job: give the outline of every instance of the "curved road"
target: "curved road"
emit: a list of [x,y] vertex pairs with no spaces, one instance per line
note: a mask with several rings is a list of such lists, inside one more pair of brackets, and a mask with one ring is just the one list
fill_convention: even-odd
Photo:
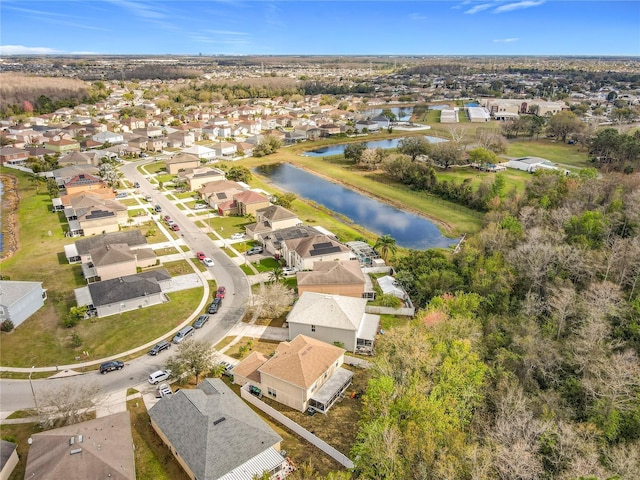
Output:
[[[141,195],[151,194],[153,205],[162,205],[162,215],[168,214],[181,227],[180,234],[186,245],[194,252],[201,251],[214,260],[215,265],[209,269],[218,284],[227,287],[226,296],[221,309],[217,314],[211,315],[209,320],[202,329],[197,330],[193,338],[209,340],[214,345],[225,337],[234,325],[240,322],[244,314],[247,302],[251,294],[250,287],[244,273],[211,239],[208,234],[200,230],[186,214],[169,200],[136,169],[139,165],[153,161],[153,159],[146,159],[142,161],[123,164],[120,169],[129,183],[139,182]],[[34,380],[20,380],[0,379],[0,412],[5,413],[34,407],[34,393],[37,400],[63,388],[81,385],[97,385],[100,396],[141,384],[151,385],[145,382],[150,372],[163,368],[165,360],[171,355],[171,349],[154,357],[145,355],[126,363],[124,369],[101,375],[95,371],[71,377]],[[188,324],[199,314],[198,310],[182,324]],[[183,252],[184,257],[188,259],[194,257],[191,252]],[[211,299],[206,299],[205,306]],[[142,205],[148,205],[143,200]]]

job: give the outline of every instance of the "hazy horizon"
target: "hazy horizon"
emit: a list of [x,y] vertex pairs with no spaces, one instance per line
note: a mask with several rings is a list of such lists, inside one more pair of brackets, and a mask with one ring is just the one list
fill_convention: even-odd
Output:
[[198,1],[152,0],[61,0],[57,1],[19,0],[3,0],[0,4],[0,55],[63,55],[230,56],[514,56],[629,57],[640,56],[640,0],[615,1],[513,0],[385,1],[266,1],[202,0]]

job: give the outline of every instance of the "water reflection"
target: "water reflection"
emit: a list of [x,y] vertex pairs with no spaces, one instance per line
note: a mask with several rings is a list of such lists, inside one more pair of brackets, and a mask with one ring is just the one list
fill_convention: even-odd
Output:
[[322,205],[331,210],[349,218],[366,229],[379,235],[388,234],[395,239],[398,245],[405,248],[424,249],[435,247],[445,247],[455,244],[457,240],[444,237],[433,223],[422,217],[399,209],[365,196],[319,177],[306,171],[288,164],[278,164],[258,167],[259,173],[268,177],[273,184],[284,190],[294,192],[300,196]]
[[[330,146],[322,147],[311,151],[303,152],[303,156],[317,157],[337,155],[343,154],[347,144],[336,144]],[[389,139],[365,142],[366,147],[374,149],[376,148],[391,149],[397,147],[402,138],[395,138],[393,139]],[[442,138],[425,135],[424,137],[431,143],[447,142],[448,140]]]

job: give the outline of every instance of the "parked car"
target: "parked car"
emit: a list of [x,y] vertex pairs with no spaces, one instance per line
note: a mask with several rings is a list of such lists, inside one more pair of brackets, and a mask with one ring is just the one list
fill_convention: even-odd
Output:
[[155,345],[148,353],[150,355],[154,356],[158,354],[162,351],[170,348],[171,347],[171,343],[167,341],[163,340]]
[[216,298],[220,298],[224,299],[226,294],[226,287],[222,286],[219,286],[216,292]]
[[194,210],[198,210],[207,209],[209,206],[207,204],[199,203],[197,204],[195,204],[193,208]]
[[156,398],[162,398],[166,396],[172,395],[172,391],[168,384],[164,383],[157,385],[156,392]]
[[120,192],[116,194],[116,198],[126,198],[128,195],[128,193],[126,192]]
[[194,321],[193,327],[197,329],[202,328],[209,318],[209,315],[203,314],[205,315],[200,315],[195,322]]
[[162,209],[161,205],[155,205],[154,208],[155,212],[159,213],[163,210]]
[[179,344],[194,333],[194,328],[191,326],[187,326],[178,331],[178,332],[174,337],[172,341],[176,344]]
[[174,223],[169,227],[174,231],[179,231],[180,229],[179,225]]
[[134,182],[133,186],[134,186],[135,189],[140,188],[140,186],[139,182]]
[[171,217],[169,215],[165,215],[163,218],[164,221],[167,222],[171,221]]
[[263,247],[261,246],[254,246],[246,252],[247,255],[251,255],[258,254],[263,252]]
[[169,370],[159,370],[150,374],[148,378],[149,383],[153,384],[157,384],[161,382],[162,381],[167,380],[171,375],[171,371]]
[[202,261],[205,266],[209,267],[213,267],[214,265],[214,263],[212,259],[207,257],[205,257]]
[[222,373],[227,376],[231,376],[231,371],[234,367],[235,366],[229,363],[230,362],[223,361],[219,363],[224,369]]
[[291,276],[296,274],[297,273],[297,269],[294,267],[286,267],[282,269],[284,277],[285,276]]
[[209,314],[213,314],[217,313],[220,307],[222,302],[222,298],[215,298],[208,308],[208,312]]
[[105,374],[108,372],[115,370],[120,370],[124,367],[124,363],[120,361],[109,361],[102,363],[100,366],[100,372],[101,374]]
[[230,237],[232,240],[241,239],[246,235],[243,233],[235,233]]
[[205,259],[206,258],[206,254],[205,256],[204,252],[197,252],[196,254],[196,258],[201,261]]
[[139,156],[142,158],[145,158],[149,156],[147,153],[142,152]]

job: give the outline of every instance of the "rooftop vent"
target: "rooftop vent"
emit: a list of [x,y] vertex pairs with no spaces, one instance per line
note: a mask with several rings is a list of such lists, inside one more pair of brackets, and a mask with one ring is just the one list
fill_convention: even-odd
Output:
[[75,454],[80,453],[82,452],[82,448],[76,448],[78,449],[74,449],[70,451],[70,455],[71,455]]
[[213,425],[217,425],[224,421],[226,418],[224,417],[222,417],[218,419],[213,422]]

